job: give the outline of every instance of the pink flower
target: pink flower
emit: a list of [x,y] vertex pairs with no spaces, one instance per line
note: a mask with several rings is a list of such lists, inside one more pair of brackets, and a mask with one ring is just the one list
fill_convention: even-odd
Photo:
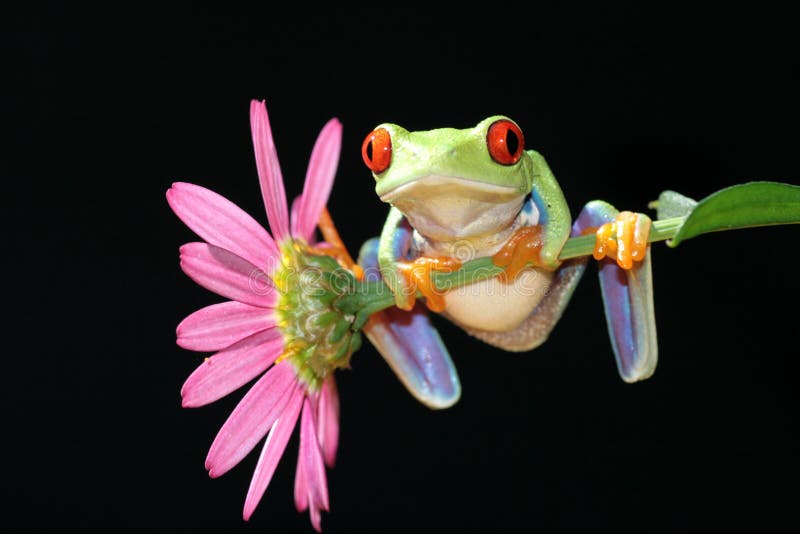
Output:
[[[177,328],[177,344],[193,351],[214,352],[187,379],[181,391],[183,407],[201,407],[230,393],[259,376],[220,429],[209,450],[205,464],[212,478],[219,477],[240,462],[266,436],[245,501],[243,516],[248,521],[263,495],[299,419],[300,423],[299,452],[297,463],[294,496],[298,512],[308,509],[314,529],[321,531],[320,510],[330,510],[325,468],[334,466],[339,432],[339,402],[333,371],[346,365],[360,341],[359,332],[338,328],[336,337],[330,333],[346,320],[325,307],[327,300],[314,297],[331,290],[323,284],[317,293],[306,291],[309,285],[296,280],[312,263],[319,268],[320,246],[312,240],[329,195],[337,167],[341,140],[341,124],[333,118],[322,128],[311,155],[303,191],[288,210],[282,176],[264,102],[251,102],[251,125],[257,168],[271,234],[233,203],[206,188],[186,183],[175,183],[167,192],[168,203],[180,219],[206,242],[187,243],[180,248],[181,269],[200,285],[230,300],[200,309],[184,319]],[[308,328],[309,318],[318,318],[314,328]]]

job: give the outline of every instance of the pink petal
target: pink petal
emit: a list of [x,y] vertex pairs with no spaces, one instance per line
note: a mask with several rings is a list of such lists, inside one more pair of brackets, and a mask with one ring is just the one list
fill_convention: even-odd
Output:
[[212,478],[219,477],[240,462],[266,434],[277,418],[281,415],[292,393],[296,388],[297,381],[294,369],[287,361],[275,365],[258,381],[242,399],[222,426],[210,448],[205,464]]
[[270,227],[275,240],[279,243],[290,237],[288,213],[286,198],[282,175],[272,134],[266,107],[263,101],[252,100],[250,113],[252,136],[254,146],[257,169],[263,198]]
[[299,457],[298,458],[296,468],[294,488],[294,499],[297,512],[304,512],[308,507],[308,486],[306,477],[303,468],[303,463]]
[[290,225],[293,230],[292,231],[293,235],[298,235],[294,230],[297,225],[297,218],[299,211],[302,199],[302,195],[298,195],[292,202],[290,212]]
[[260,374],[269,367],[282,352],[283,340],[279,331],[273,328],[250,336],[206,359],[186,380],[181,391],[183,407],[198,407],[213,402],[237,389]]
[[249,215],[233,203],[215,192],[194,184],[177,182],[167,192],[167,201],[175,213],[187,226],[208,243],[230,251],[269,272],[279,255],[277,246],[267,231]]
[[243,516],[244,520],[249,520],[253,512],[260,501],[274,473],[278,463],[284,452],[289,439],[297,421],[304,396],[304,387],[298,383],[291,391],[291,396],[279,417],[274,423],[261,453],[251,481],[245,501]]
[[303,472],[307,482],[310,505],[312,509],[317,505],[321,506],[324,510],[329,510],[329,500],[324,463],[317,438],[315,418],[315,413],[310,400],[305,398],[301,421],[299,455],[298,461],[303,463]]
[[[291,224],[292,228],[295,228],[297,224],[297,219],[302,197],[302,195],[298,195],[293,201],[292,203],[290,215]],[[331,246],[324,242],[320,242],[316,241],[317,233],[312,231],[311,235],[305,238],[308,244],[315,246]]]
[[205,243],[189,243],[180,247],[181,267],[187,275],[200,285],[224,297],[244,303],[263,308],[272,308],[277,300],[277,294],[269,277],[260,269],[248,261],[224,249]]
[[337,452],[339,435],[339,398],[334,375],[330,374],[324,381],[321,388],[318,408],[317,431],[319,443],[325,460],[325,464],[330,467],[334,467]]
[[275,318],[273,310],[266,308],[256,307],[234,301],[228,301],[222,303],[211,305],[197,311],[186,317],[178,326],[176,330],[178,345],[185,349],[199,351],[214,351],[223,349],[253,334],[275,326]]
[[311,505],[309,510],[311,523],[314,528],[318,532],[322,533],[321,525],[321,521],[320,510],[316,505]]
[[308,167],[303,192],[300,198],[296,220],[293,226],[293,235],[308,240],[313,234],[320,217],[321,212],[328,200],[336,172],[340,153],[342,133],[341,123],[336,119],[331,119],[322,129],[313,148]]

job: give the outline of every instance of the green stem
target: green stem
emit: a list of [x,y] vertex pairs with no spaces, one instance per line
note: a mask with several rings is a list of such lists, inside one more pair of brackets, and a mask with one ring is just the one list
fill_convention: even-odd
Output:
[[[559,260],[565,260],[592,254],[595,243],[595,234],[586,235],[570,238],[565,244],[559,256]],[[648,241],[649,243],[667,240],[673,237],[686,219],[686,217],[676,217],[674,218],[653,221],[650,230]]]
[[[653,242],[668,240],[671,248],[683,241],[708,232],[780,224],[800,224],[800,186],[766,181],[758,181],[734,185],[718,191],[697,202],[673,191],[665,191],[649,206],[658,210],[658,215],[666,218],[652,221],[648,241]],[[354,292],[348,292],[340,297],[336,306],[347,313],[359,314],[358,323],[365,321],[365,313],[372,313],[394,305],[394,297],[382,281],[368,282],[358,282]],[[466,262],[458,271],[451,273],[433,273],[433,281],[437,290],[443,292],[466,284],[473,283],[493,277],[501,273],[503,269],[494,265],[491,257],[485,257]],[[559,259],[565,260],[593,254],[596,237],[592,234],[569,238],[560,252]]]
[[[504,269],[494,265],[491,257],[483,257],[465,263],[460,270],[452,273],[434,273],[434,282],[438,290],[443,291],[492,277],[501,273]],[[594,234],[568,238],[559,256],[561,261],[593,254],[596,238]],[[667,219],[652,221],[648,242],[664,241],[674,236],[685,220],[685,216]]]
[[[371,314],[395,305],[394,297],[384,282],[359,282],[355,292],[343,297],[337,307],[351,313],[362,310],[358,315],[359,327],[365,319],[364,313]],[[502,272],[504,268],[494,265],[491,257],[483,257],[466,262],[458,271],[450,273],[433,272],[433,280],[437,290],[444,292],[466,284],[476,282],[496,276]],[[568,238],[559,256],[560,261],[593,254],[596,236],[594,234]],[[677,217],[668,219],[652,221],[648,242],[655,242],[669,239],[674,236],[687,217]],[[418,293],[418,297],[424,296]]]

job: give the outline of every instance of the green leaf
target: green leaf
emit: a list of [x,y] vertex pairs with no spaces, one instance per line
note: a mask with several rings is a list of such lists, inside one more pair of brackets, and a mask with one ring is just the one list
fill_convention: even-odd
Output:
[[698,202],[690,198],[670,190],[666,190],[660,194],[658,200],[649,204],[648,207],[657,210],[657,219],[661,220],[687,216],[697,206]]
[[669,247],[675,247],[684,240],[709,232],[759,226],[800,223],[800,186],[775,182],[762,181],[741,184],[722,189],[701,200],[688,216],[680,228],[668,243]]

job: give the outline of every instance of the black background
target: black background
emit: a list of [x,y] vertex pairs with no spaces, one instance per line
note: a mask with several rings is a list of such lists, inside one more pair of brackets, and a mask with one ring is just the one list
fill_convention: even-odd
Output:
[[[300,193],[308,156],[320,127],[334,115],[344,124],[343,152],[329,208],[351,250],[379,231],[388,208],[377,199],[359,153],[362,139],[378,122],[391,121],[412,129],[470,126],[492,113],[508,114],[524,128],[527,145],[545,154],[575,214],[590,199],[602,198],[622,209],[641,210],[665,188],[699,198],[728,185],[761,178],[798,184],[797,38],[790,14],[762,7],[633,9],[616,7],[465,5],[442,17],[401,4],[349,13],[332,7],[290,6],[290,12],[167,4],[151,9],[103,6],[43,6],[6,13],[4,24],[4,188],[6,347],[3,357],[3,520],[11,531],[59,531],[71,527],[108,531],[311,532],[307,516],[295,513],[292,500],[296,436],[252,520],[245,524],[240,514],[256,454],[219,479],[210,480],[202,466],[208,446],[241,392],[200,410],[181,409],[178,390],[202,356],[176,347],[173,327],[191,311],[220,299],[192,283],[178,267],[178,246],[196,238],[169,210],[163,194],[173,181],[191,181],[219,192],[265,223],[251,147],[248,112],[250,98],[266,99],[289,195]],[[340,457],[329,475],[332,512],[323,516],[324,532],[442,532],[596,530],[673,532],[693,527],[772,526],[795,521],[797,460],[796,416],[797,302],[797,227],[782,226],[700,236],[673,250],[662,244],[653,247],[660,366],[652,380],[629,386],[619,379],[613,362],[594,267],[590,268],[548,343],[528,354],[509,354],[483,345],[444,321],[437,322],[461,374],[463,399],[450,410],[431,412],[409,396],[371,346],[365,345],[339,377],[342,409]]]

